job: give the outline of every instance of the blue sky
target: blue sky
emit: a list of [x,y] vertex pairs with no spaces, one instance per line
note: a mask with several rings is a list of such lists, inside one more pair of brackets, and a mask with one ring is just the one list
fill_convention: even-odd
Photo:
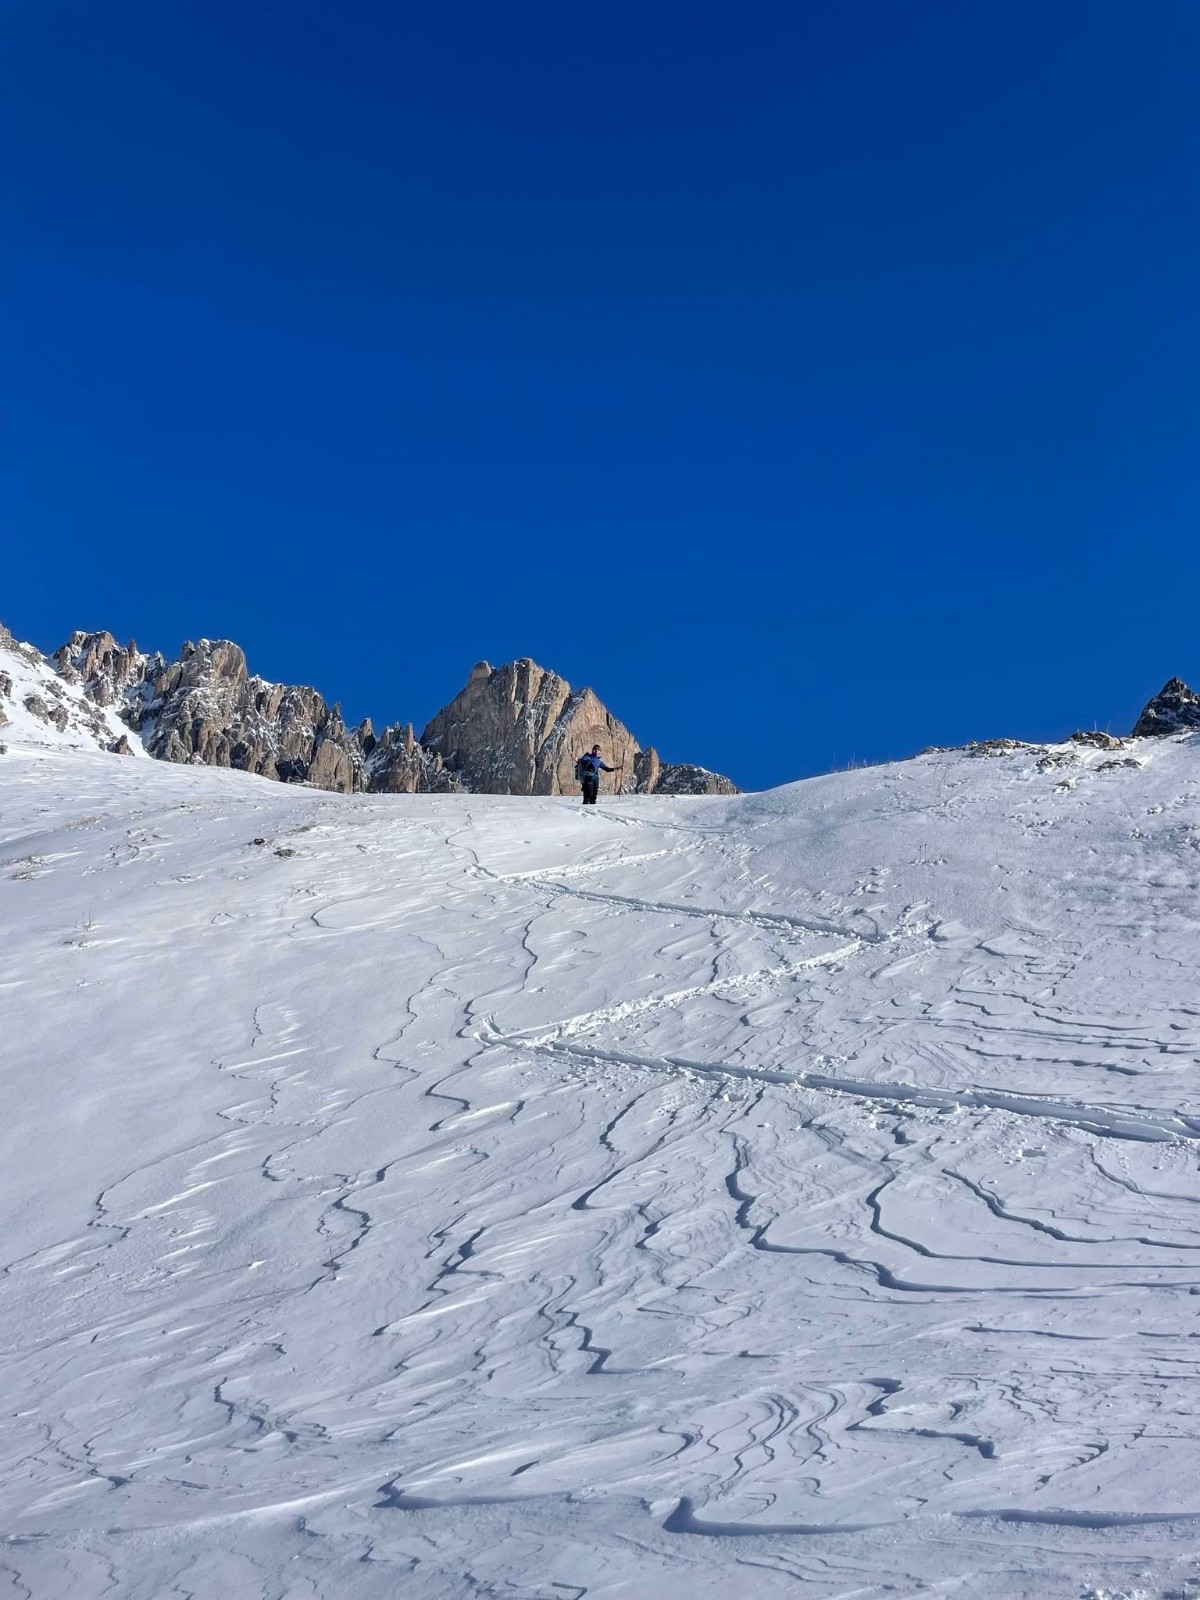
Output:
[[1169,674],[1200,680],[1197,538],[1200,9],[1189,0],[1116,3],[934,0],[580,6],[227,0],[11,0],[0,21],[4,273],[0,619],[47,649],[79,625],[170,651],[197,635],[235,637],[265,676],[313,683],[355,718],[425,720],[458,689],[473,661],[530,656],[599,693],[641,740],[759,787],[839,765],[992,734],[1060,735],[1079,725],[1123,728]]

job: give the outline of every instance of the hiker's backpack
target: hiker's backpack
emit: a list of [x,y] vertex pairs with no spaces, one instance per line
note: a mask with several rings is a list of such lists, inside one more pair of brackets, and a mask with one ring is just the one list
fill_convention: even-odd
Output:
[[581,755],[577,760],[575,766],[575,778],[577,782],[582,782],[592,776],[592,763],[587,755]]

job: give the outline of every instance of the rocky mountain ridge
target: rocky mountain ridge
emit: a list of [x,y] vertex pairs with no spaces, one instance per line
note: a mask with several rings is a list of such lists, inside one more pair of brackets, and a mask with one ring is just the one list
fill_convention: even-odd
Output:
[[[390,724],[377,735],[368,719],[348,729],[337,704],[330,706],[313,687],[281,685],[251,674],[243,651],[229,640],[187,642],[175,660],[119,643],[109,632],[76,632],[48,659],[0,625],[0,731],[50,744],[83,745],[119,754],[238,768],[283,781],[342,792],[552,794],[573,793],[576,755],[598,742],[623,792],[642,794],[737,794],[732,781],[703,767],[662,762],[653,747],[643,747],[589,688],[577,689],[527,658],[495,668],[482,661],[471,670],[463,690],[426,725],[419,738],[411,724]],[[1174,677],[1144,707],[1129,738],[1164,737],[1200,730],[1200,696]],[[1061,750],[1036,747],[1045,767],[1069,765],[1073,746],[1088,744],[1119,751],[1126,742],[1106,733],[1074,733]],[[1032,747],[1019,740],[992,738],[963,748],[981,756]]]
[[[26,686],[21,708],[37,722],[66,716],[58,703],[67,700],[87,742],[115,750],[122,744],[117,725],[137,734],[146,752],[157,759],[237,768],[275,779],[342,792],[553,794],[574,792],[574,758],[598,741],[610,765],[622,767],[622,787],[634,793],[737,794],[730,780],[696,765],[663,763],[652,746],[644,749],[588,688],[576,691],[563,679],[526,659],[495,669],[484,661],[473,669],[464,688],[417,737],[412,724],[392,724],[377,735],[369,721],[348,729],[337,704],[330,706],[315,688],[274,683],[250,673],[243,650],[229,640],[188,642],[174,660],[119,643],[109,632],[76,632],[48,659],[0,629],[0,648],[46,668],[34,694]],[[4,719],[4,684],[0,680],[0,725]]]

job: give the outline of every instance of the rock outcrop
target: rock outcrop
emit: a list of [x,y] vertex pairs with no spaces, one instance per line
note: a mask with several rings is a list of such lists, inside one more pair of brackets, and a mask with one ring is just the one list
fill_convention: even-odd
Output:
[[307,781],[316,787],[349,793],[361,787],[362,758],[347,732],[338,706],[329,707],[316,689],[280,685],[249,674],[243,651],[231,641],[202,641],[185,644],[179,660],[167,663],[160,657],[148,658],[139,690],[127,699],[129,721],[141,732],[148,751],[156,757],[175,762],[195,761],[253,772],[284,781]]
[[67,682],[79,685],[90,700],[101,707],[120,706],[128,689],[140,685],[147,671],[147,659],[132,642],[123,648],[108,631],[89,633],[77,631],[51,658],[57,672]]
[[[73,669],[61,673],[54,661],[48,660],[33,646],[16,641],[8,630],[0,625],[0,724],[10,728],[22,742],[107,751],[115,750],[125,736],[124,724],[108,707],[110,702],[85,691]],[[126,749],[134,753],[126,740]]]
[[179,763],[196,762],[245,770],[283,782],[301,782],[345,793],[371,788],[395,792],[442,791],[457,785],[436,760],[415,746],[411,728],[388,728],[377,740],[369,723],[348,731],[337,704],[331,707],[313,687],[280,685],[250,673],[243,650],[229,640],[186,642],[176,660],[140,653],[134,643],[121,647],[111,634],[77,632],[52,657],[57,672],[99,706],[114,707],[153,757]]
[[461,779],[447,768],[439,755],[428,750],[416,739],[412,725],[388,726],[377,740],[367,722],[357,733],[365,753],[366,786],[373,792],[402,793],[450,793],[464,791]]
[[1200,697],[1179,678],[1174,677],[1147,703],[1132,731],[1132,737],[1163,736],[1200,727]]
[[473,667],[465,687],[424,729],[420,743],[437,754],[471,791],[515,795],[551,795],[575,790],[574,766],[577,756],[598,741],[606,761],[615,767],[625,761],[632,777],[631,763],[640,748],[628,729],[609,713],[589,688],[576,692],[564,679],[526,659],[494,669],[484,661]]
[[[176,660],[120,644],[110,632],[75,632],[49,661],[0,628],[0,648],[37,672],[22,701],[26,718],[63,734],[83,721],[99,749],[132,754],[123,726],[139,735],[138,750],[169,762],[217,765],[340,792],[430,793],[475,792],[519,795],[575,793],[574,766],[577,755],[598,741],[609,764],[622,767],[624,789],[639,793],[730,794],[738,792],[730,781],[699,766],[663,764],[652,748],[644,749],[588,688],[576,691],[563,679],[526,659],[496,669],[478,663],[460,694],[429,723],[419,741],[411,724],[389,725],[377,736],[369,720],[348,730],[339,709],[310,687],[281,685],[251,674],[241,647],[227,640],[186,642]],[[13,698],[13,676],[0,674],[0,701]]]
[[574,765],[579,755],[598,743],[605,761],[622,773],[616,781],[628,792],[683,794],[735,794],[740,791],[728,779],[698,766],[663,764],[653,748],[643,750],[627,727],[612,715],[589,687],[576,691],[561,677],[526,658],[494,669],[485,661],[474,666],[462,691],[425,728],[420,739],[471,791],[515,795],[548,795],[575,792]]
[[661,795],[692,796],[715,795],[735,795],[741,791],[728,778],[695,764],[682,764],[664,763],[660,765],[657,781],[647,792]]

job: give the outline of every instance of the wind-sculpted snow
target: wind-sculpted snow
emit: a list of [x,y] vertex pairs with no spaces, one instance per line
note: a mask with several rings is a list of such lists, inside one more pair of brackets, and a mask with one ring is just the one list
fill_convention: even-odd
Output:
[[0,1058],[4,1087],[0,1568],[14,1596],[612,1597],[953,1595],[960,1598],[1195,1595],[1200,1524],[1200,742],[1136,743],[1140,767],[1103,768],[1103,751],[1077,753],[1069,786],[1026,750],[982,762],[949,753],[731,800],[621,800],[586,814],[564,799],[342,797],[217,771],[14,745],[0,761]]

